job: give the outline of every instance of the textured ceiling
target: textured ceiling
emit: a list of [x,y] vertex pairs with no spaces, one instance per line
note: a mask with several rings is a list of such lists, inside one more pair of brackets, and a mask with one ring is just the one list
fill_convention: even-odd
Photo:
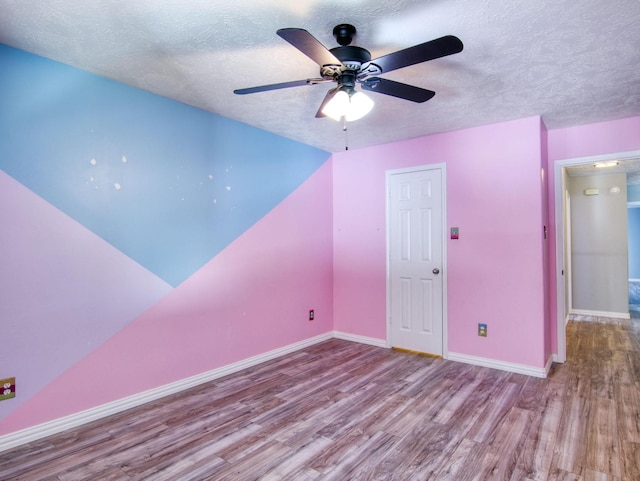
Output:
[[348,141],[350,149],[540,114],[550,129],[640,115],[640,0],[338,0],[0,0],[0,42],[120,81],[330,151],[344,150],[347,138],[340,124],[328,119],[315,119],[315,113],[331,83],[239,96],[231,92],[237,88],[318,77],[317,65],[275,34],[278,28],[297,27],[306,29],[328,48],[336,46],[331,30],[337,23],[351,23],[359,29],[354,44],[367,48],[376,57],[448,34],[459,36],[465,47],[461,53],[382,75],[387,78],[437,91],[433,99],[421,105],[372,92],[376,105],[366,118],[349,124]]

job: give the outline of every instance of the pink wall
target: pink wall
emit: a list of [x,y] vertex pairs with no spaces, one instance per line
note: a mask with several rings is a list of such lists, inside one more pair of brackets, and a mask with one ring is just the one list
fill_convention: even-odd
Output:
[[[332,154],[187,105],[0,44],[0,138],[0,378],[16,377],[16,397],[0,402],[0,435],[136,394],[332,331]],[[308,322],[308,309],[316,309],[316,320]]]
[[[554,333],[557,328],[557,301],[556,294],[557,288],[555,263],[556,259],[555,237],[556,233],[555,200],[555,172],[554,165],[555,161],[607,154],[631,151],[640,149],[640,117],[629,118],[562,129],[550,130],[548,134],[549,182],[549,220],[551,228],[550,233],[551,240],[549,261],[550,269],[550,308],[552,319],[552,328]],[[552,351],[557,353],[557,337],[553,334],[552,339]]]
[[[448,240],[448,351],[538,367],[545,365],[545,329],[542,228],[543,206],[540,183],[542,133],[540,117],[532,118],[431,136],[392,144],[334,154],[334,328],[339,331],[386,340],[385,170],[446,161],[447,169],[447,225],[460,227],[460,240]],[[478,322],[489,323],[489,337],[477,337]]]
[[567,159],[636,150],[640,148],[640,117],[629,118],[562,129],[549,130],[549,158],[550,162]]
[[[176,290],[161,287],[140,314],[125,327],[71,366],[65,366],[33,397],[2,419],[0,435],[63,416],[333,330],[386,340],[386,267],[385,170],[445,162],[447,167],[447,227],[460,227],[460,240],[447,240],[449,351],[536,367],[544,366],[549,353],[557,350],[555,331],[555,250],[553,164],[556,160],[640,149],[640,117],[546,132],[540,117],[518,120],[336,154],[290,196]],[[4,182],[33,206],[34,215],[57,215],[30,193],[3,177]],[[476,335],[477,322],[489,323],[489,337],[481,338]],[[175,349],[190,353],[171,362],[166,353]],[[548,194],[540,176],[547,161]],[[316,309],[316,321],[309,323],[306,319],[308,308]],[[68,231],[86,237],[86,233],[71,223]],[[542,225],[549,225],[548,242],[542,241]],[[11,206],[5,206],[5,220],[12,214]],[[15,224],[26,232],[32,227]],[[545,280],[545,264],[550,277]]]
[[[35,425],[173,382],[328,332],[332,331],[332,256],[331,231],[332,161],[327,161],[316,173],[281,203],[191,277],[78,362],[72,366],[0,422],[0,435]],[[308,311],[315,308],[315,321],[308,321]]]
[[0,354],[0,376],[16,376],[18,389],[16,398],[0,403],[0,433],[4,424],[3,418],[20,407],[23,403],[169,293],[172,287],[86,228],[0,170],[0,336],[4,341]]

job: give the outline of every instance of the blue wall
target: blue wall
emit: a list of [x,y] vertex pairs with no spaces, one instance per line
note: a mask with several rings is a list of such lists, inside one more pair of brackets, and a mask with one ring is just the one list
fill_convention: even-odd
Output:
[[176,286],[196,271],[288,195],[330,157],[328,153],[168,99],[5,46],[0,44],[0,169],[88,228],[171,285]]

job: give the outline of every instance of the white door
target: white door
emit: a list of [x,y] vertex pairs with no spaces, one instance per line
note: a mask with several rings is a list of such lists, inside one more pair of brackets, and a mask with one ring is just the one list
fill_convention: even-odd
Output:
[[425,170],[394,172],[387,173],[387,183],[389,191],[388,204],[388,245],[389,261],[388,292],[390,325],[389,331],[391,346],[436,355],[443,356],[443,183],[443,168],[424,167]]

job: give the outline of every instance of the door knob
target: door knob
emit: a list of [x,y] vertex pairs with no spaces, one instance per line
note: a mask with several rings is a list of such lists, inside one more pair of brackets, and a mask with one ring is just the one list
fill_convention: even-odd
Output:
[[440,273],[440,272],[439,268],[434,268],[432,271],[432,273],[436,275]]

